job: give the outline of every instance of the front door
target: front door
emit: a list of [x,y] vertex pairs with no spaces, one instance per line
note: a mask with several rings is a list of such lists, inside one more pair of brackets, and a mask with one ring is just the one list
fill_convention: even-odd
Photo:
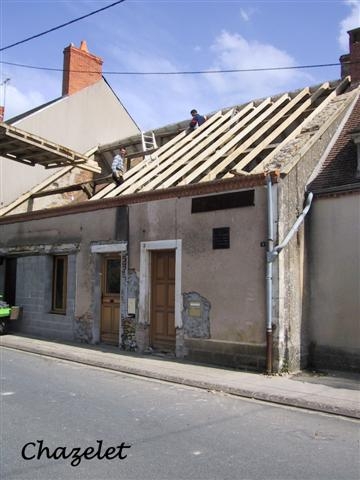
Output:
[[103,261],[102,288],[101,324],[101,342],[114,345],[119,345],[119,334],[120,312],[120,295],[121,273],[121,258],[118,256],[105,256]]
[[150,339],[152,347],[158,350],[167,351],[175,351],[175,252],[174,250],[167,250],[165,251],[153,251],[151,255],[151,302]]

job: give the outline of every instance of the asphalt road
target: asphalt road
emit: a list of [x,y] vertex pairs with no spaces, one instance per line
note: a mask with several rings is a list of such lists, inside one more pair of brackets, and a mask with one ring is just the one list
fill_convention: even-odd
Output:
[[3,348],[1,354],[1,479],[5,480],[128,479],[166,479],[313,480],[358,480],[360,476],[359,449],[359,421],[272,405],[193,388],[150,380]]

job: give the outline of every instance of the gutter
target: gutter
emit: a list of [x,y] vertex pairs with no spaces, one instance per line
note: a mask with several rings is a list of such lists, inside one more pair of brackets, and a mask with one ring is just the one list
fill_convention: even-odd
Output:
[[273,210],[272,187],[272,180],[270,175],[267,175],[266,179],[267,189],[267,195],[268,211],[267,215],[268,223],[268,234],[266,258],[266,374],[271,375],[273,368],[273,325],[272,321],[273,301],[273,262],[277,259],[279,254],[287,245],[302,224],[311,206],[313,198],[313,193],[309,192],[307,196],[305,206],[302,212],[297,219],[283,241],[278,245],[274,247],[274,219]]

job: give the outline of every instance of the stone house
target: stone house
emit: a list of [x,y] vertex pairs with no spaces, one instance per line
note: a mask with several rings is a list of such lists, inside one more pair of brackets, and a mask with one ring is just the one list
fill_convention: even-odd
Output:
[[[114,344],[125,350],[171,353],[180,358],[242,368],[271,371],[298,370],[321,358],[321,348],[333,347],[333,356],[346,351],[354,365],[359,360],[351,337],[356,321],[356,301],[348,305],[349,320],[344,327],[347,331],[338,350],[332,333],[321,343],[321,327],[327,320],[317,282],[326,259],[326,252],[313,263],[311,259],[325,230],[318,221],[321,199],[312,182],[319,165],[324,165],[336,143],[348,129],[348,119],[358,119],[360,79],[354,67],[359,50],[351,44],[349,70],[342,79],[229,108],[211,114],[206,122],[192,133],[185,133],[186,121],[153,131],[159,147],[144,152],[141,135],[132,135],[120,142],[128,147],[130,164],[121,187],[109,184],[98,190],[86,201],[77,203],[63,200],[62,205],[51,208],[51,188],[44,186],[42,207],[29,212],[29,197],[15,205],[10,213],[0,217],[0,255],[7,260],[13,259],[14,271],[10,279],[17,303],[24,308],[19,330],[28,334],[88,342]],[[106,164],[119,146],[118,140],[98,147],[95,157],[99,165]],[[354,284],[348,283],[349,297],[357,295]],[[356,255],[356,237],[350,234],[349,243],[354,240],[353,250]],[[349,42],[359,42],[353,32]],[[313,238],[316,227],[322,232]],[[336,325],[339,317],[333,316],[332,323]],[[356,212],[356,203],[350,208]]]

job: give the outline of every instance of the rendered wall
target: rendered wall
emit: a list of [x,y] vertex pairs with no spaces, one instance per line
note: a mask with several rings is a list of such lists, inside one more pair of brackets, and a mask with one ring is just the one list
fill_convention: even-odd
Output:
[[314,203],[310,220],[310,277],[311,299],[309,311],[310,336],[311,344],[311,361],[314,367],[359,370],[360,366],[360,213],[360,194],[349,194],[335,197],[318,198]]
[[[262,355],[265,338],[265,250],[259,243],[266,239],[266,189],[261,187],[255,189],[255,206],[250,206],[219,211],[191,214],[191,197],[164,200],[129,206],[130,233],[129,238],[129,267],[139,274],[140,266],[140,242],[146,242],[162,240],[182,240],[182,272],[181,289],[183,295],[195,292],[210,303],[210,340],[196,342],[196,348],[202,350],[217,349],[217,342],[220,350],[224,350],[227,343],[233,348],[234,344],[260,346],[261,352],[256,354]],[[212,230],[220,227],[230,227],[230,249],[216,250],[212,249]]]

